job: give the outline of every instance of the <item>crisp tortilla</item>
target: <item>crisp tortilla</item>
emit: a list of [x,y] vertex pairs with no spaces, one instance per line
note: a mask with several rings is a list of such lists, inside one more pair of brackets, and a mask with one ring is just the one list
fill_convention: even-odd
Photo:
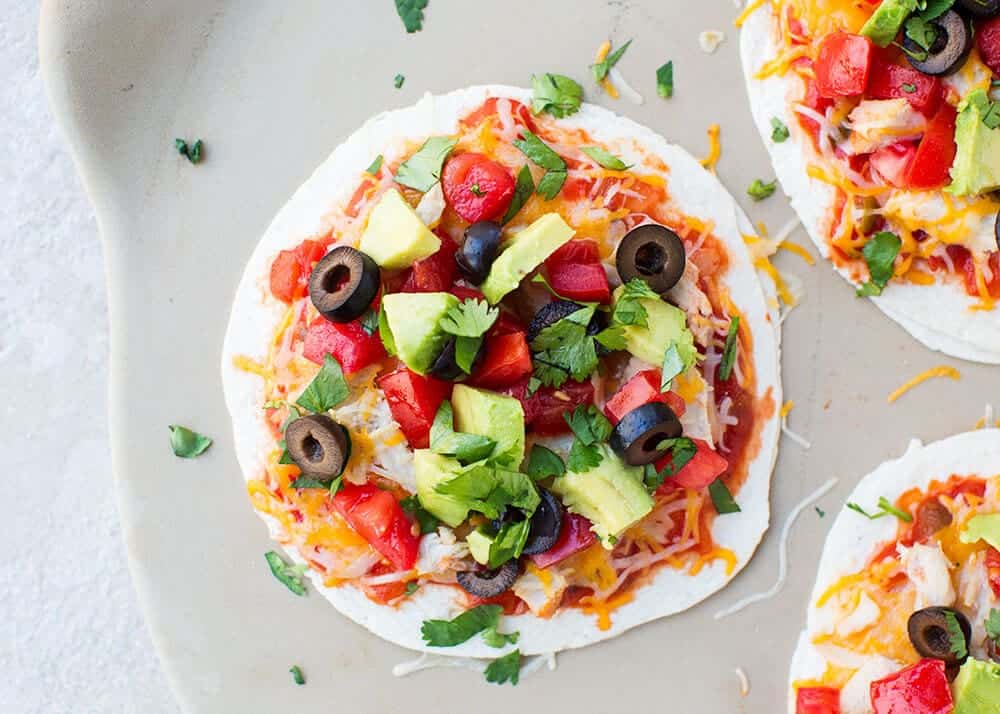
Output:
[[[915,439],[901,458],[884,463],[863,478],[845,502],[874,505],[881,496],[893,502],[904,492],[913,488],[926,489],[932,480],[942,481],[953,475],[977,475],[987,479],[1000,471],[1000,429],[989,428],[962,434],[925,446]],[[820,616],[814,602],[839,579],[862,570],[880,544],[895,540],[898,524],[895,518],[868,520],[844,508],[835,520],[827,538],[821,558],[816,581],[809,602],[806,627],[801,635],[790,666],[789,692],[793,681],[820,678],[826,667],[826,659],[812,643],[812,638],[818,633]],[[851,663],[855,669],[865,662],[865,655],[851,655],[856,660]],[[789,712],[795,711],[794,693],[790,693]]]
[[[787,97],[799,90],[800,80],[795,76],[755,79],[754,74],[777,54],[770,4],[766,3],[746,20],[741,33],[741,56],[753,117],[772,159],[776,174],[792,205],[821,254],[828,258],[829,251],[821,229],[835,199],[835,188],[806,174],[807,139],[787,104]],[[871,299],[881,310],[926,346],[958,358],[991,364],[1000,364],[1000,319],[996,311],[974,311],[969,309],[979,301],[967,295],[956,281],[925,286],[894,281],[882,295]],[[790,139],[779,144],[770,140],[773,117],[781,118],[792,131]],[[838,269],[839,273],[851,283],[847,270]]]
[[[237,354],[262,359],[285,307],[266,293],[270,262],[276,253],[326,229],[325,214],[349,198],[361,173],[379,152],[391,157],[395,146],[456,131],[459,119],[494,95],[529,103],[529,91],[506,86],[477,86],[439,96],[426,95],[417,105],[377,115],[340,145],[283,207],[255,249],[238,288],[223,349],[221,366],[226,402],[233,421],[237,457],[246,480],[258,478],[273,440],[263,418],[262,380],[232,366]],[[504,631],[521,631],[518,646],[523,654],[547,653],[609,639],[645,622],[685,610],[722,588],[747,564],[769,523],[768,491],[781,430],[776,413],[761,426],[759,451],[737,496],[743,512],[717,518],[711,532],[716,543],[735,552],[738,566],[727,576],[723,562],[715,561],[693,578],[668,567],[659,570],[653,583],[636,591],[634,600],[614,611],[610,630],[597,630],[594,617],[570,608],[544,620],[529,614],[505,618]],[[694,158],[645,127],[594,105],[585,104],[577,114],[564,121],[567,126],[584,128],[595,140],[608,144],[627,161],[640,159],[634,145],[662,159],[671,170],[665,176],[671,196],[686,214],[715,222],[715,233],[727,246],[732,264],[723,281],[752,329],[754,356],[759,394],[769,391],[775,405],[781,405],[778,318],[768,307],[777,304],[771,291],[765,296],[740,233],[753,234],[752,225],[717,179],[702,168]],[[452,617],[462,610],[453,600],[453,588],[424,586],[397,607],[379,606],[354,587],[325,588],[318,573],[308,571],[314,585],[338,610],[379,636],[410,649],[459,656],[496,657],[499,651],[485,646],[477,636],[463,645],[446,649],[426,647],[419,633],[423,619]],[[273,535],[277,523],[264,515]],[[302,563],[296,551],[288,554]]]

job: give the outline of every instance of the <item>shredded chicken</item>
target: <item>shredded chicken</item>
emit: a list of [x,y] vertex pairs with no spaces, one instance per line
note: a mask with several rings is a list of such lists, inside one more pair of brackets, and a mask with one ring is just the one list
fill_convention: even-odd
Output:
[[849,114],[847,127],[852,131],[842,148],[850,154],[858,154],[871,153],[882,147],[910,138],[917,138],[926,130],[926,118],[914,109],[905,98],[881,100],[864,100]]
[[916,591],[915,610],[930,606],[951,606],[955,601],[956,596],[950,573],[951,565],[941,549],[940,545],[936,543],[932,546],[917,543],[910,548],[899,546],[900,561]]

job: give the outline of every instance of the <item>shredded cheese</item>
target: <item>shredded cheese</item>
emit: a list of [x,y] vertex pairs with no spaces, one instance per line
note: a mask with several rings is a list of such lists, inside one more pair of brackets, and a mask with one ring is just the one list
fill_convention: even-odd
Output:
[[725,39],[725,34],[717,30],[707,30],[700,33],[699,38],[699,46],[706,53],[711,54],[715,52],[719,46]]
[[913,378],[887,396],[887,403],[892,404],[902,396],[915,387],[933,378],[945,377],[957,380],[961,379],[961,374],[956,368],[949,366],[938,366],[929,369]]
[[712,124],[707,131],[709,143],[709,154],[700,162],[702,166],[714,174],[716,173],[716,166],[721,156],[720,128],[719,124]]
[[749,17],[751,15],[764,4],[768,0],[753,0],[747,4],[747,5],[734,21],[734,25],[741,28]]
[[735,673],[739,681],[740,687],[740,696],[745,698],[749,694],[750,686],[748,678],[743,669],[739,667],[735,669]]

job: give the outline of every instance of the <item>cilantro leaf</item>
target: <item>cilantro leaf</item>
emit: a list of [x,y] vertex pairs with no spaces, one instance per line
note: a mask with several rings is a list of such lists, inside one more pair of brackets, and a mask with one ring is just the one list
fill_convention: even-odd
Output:
[[471,374],[473,364],[483,342],[483,337],[463,337],[456,337],[455,344],[455,360],[460,369],[466,374]]
[[545,200],[551,200],[556,197],[567,179],[567,171],[554,171],[550,170],[543,175],[537,186],[537,193],[542,196]]
[[685,466],[690,462],[697,453],[697,446],[689,437],[678,437],[664,440],[657,448],[665,450],[665,456],[670,456],[671,461],[665,466],[661,473],[665,477],[673,477]]
[[943,613],[948,634],[950,652],[955,655],[958,660],[962,660],[968,656],[967,644],[965,635],[957,618],[953,611],[945,609]]
[[373,335],[379,328],[379,313],[369,308],[360,319],[360,325],[367,335]]
[[398,89],[402,88],[405,81],[405,76],[397,73],[394,77],[393,82],[394,88]]
[[365,172],[371,175],[377,175],[380,171],[384,162],[384,158],[382,154],[376,155],[376,157],[368,167]]
[[419,500],[416,496],[410,496],[403,499],[399,502],[404,511],[412,515],[419,525],[421,534],[428,534],[436,531],[440,521],[432,514],[423,508]]
[[920,0],[917,7],[920,8],[920,15],[926,20],[934,20],[946,13],[954,5],[956,0]]
[[578,381],[586,380],[597,367],[599,363],[593,337],[587,334],[587,327],[594,314],[595,306],[583,307],[540,331],[531,344],[534,352],[533,361],[536,377],[547,386],[560,387],[570,377]]
[[329,489],[331,482],[326,480],[322,480],[310,477],[300,475],[289,484],[289,488],[296,489]]
[[753,181],[747,190],[748,195],[755,201],[761,201],[773,195],[777,187],[777,181],[766,182],[758,178]]
[[662,366],[660,392],[668,392],[671,388],[673,379],[685,371],[686,368],[683,360],[680,355],[676,344],[672,343],[665,351]]
[[378,328],[379,336],[388,355],[393,357],[397,354],[394,337],[391,331],[383,303],[379,306],[378,321]]
[[723,381],[727,381],[730,377],[735,363],[739,344],[738,337],[740,319],[738,315],[731,318],[718,373],[718,378]]
[[623,171],[628,170],[632,165],[625,164],[621,159],[598,146],[582,146],[581,151],[591,158],[602,167],[610,170]]
[[499,623],[502,610],[501,605],[480,605],[464,612],[451,620],[428,620],[423,622],[421,629],[422,638],[428,645],[436,647],[452,647],[467,641],[477,634],[488,629],[495,629]]
[[576,473],[583,473],[599,466],[603,460],[603,455],[596,445],[586,445],[578,439],[573,441],[567,460],[567,466],[570,471]]
[[648,284],[640,278],[634,278],[625,283],[621,296],[617,299],[612,316],[612,321],[620,325],[630,325],[638,327],[647,327],[648,313],[639,300],[646,299],[659,300],[660,296],[650,288]]
[[300,686],[305,684],[306,682],[304,675],[301,669],[298,665],[294,665],[288,670],[292,675],[294,683]]
[[778,117],[773,117],[771,120],[772,131],[771,138],[774,143],[782,143],[788,139],[790,135],[789,127]]
[[576,113],[579,109],[582,101],[583,89],[581,85],[569,77],[557,74],[546,73],[532,76],[532,112],[537,115],[546,112],[557,118],[564,118]]
[[497,684],[503,684],[509,681],[513,685],[518,685],[520,669],[521,659],[521,655],[519,650],[515,650],[510,653],[491,662],[484,671],[486,681]]
[[506,523],[499,529],[490,546],[487,566],[491,569],[496,569],[508,561],[519,557],[528,538],[530,527],[530,519],[524,519],[519,521]]
[[1000,611],[993,608],[991,608],[988,616],[984,623],[984,628],[988,637],[992,640],[996,641],[1000,640]]
[[394,178],[395,182],[401,185],[409,187],[421,192],[426,192],[439,181],[443,163],[452,152],[457,142],[454,137],[431,137],[425,141],[418,151],[400,165]]
[[182,458],[194,458],[205,452],[213,443],[212,439],[197,432],[180,425],[169,425],[170,437],[170,445],[175,456]]
[[720,477],[718,478],[709,485],[709,492],[715,508],[718,514],[721,515],[739,512],[742,510],[734,499],[729,489]]
[[894,262],[900,251],[902,243],[898,236],[890,232],[883,231],[876,234],[862,249],[862,254],[869,269],[870,279],[858,289],[857,294],[863,297],[880,295],[892,277]]
[[349,394],[349,389],[338,361],[332,355],[328,354],[324,356],[324,362],[317,375],[297,399],[296,404],[313,413],[324,413],[344,401]]
[[309,569],[307,564],[288,564],[276,551],[268,551],[264,556],[274,577],[296,595],[305,597],[306,591],[302,576]]
[[439,325],[444,332],[454,335],[474,338],[483,335],[496,321],[499,315],[499,308],[492,307],[484,300],[478,300],[474,298],[467,298],[457,305],[449,309],[441,319]]
[[510,204],[506,212],[501,220],[501,224],[506,224],[517,214],[530,197],[535,190],[533,178],[529,167],[526,163],[520,170],[517,175],[514,195]]
[[453,478],[435,486],[435,492],[442,494],[452,496],[470,511],[476,511],[490,518],[498,518],[503,508],[507,506],[515,506],[530,515],[537,508],[540,498],[532,480],[527,474],[489,466],[482,462],[477,462],[468,466]]
[[539,444],[534,444],[529,452],[527,464],[525,468],[526,473],[534,479],[538,480],[553,476],[557,477],[565,474],[566,470],[565,464],[560,456],[546,447]]
[[565,161],[536,135],[525,128],[522,132],[523,138],[515,140],[513,144],[533,163],[540,167],[549,171],[566,172],[567,168]]
[[665,482],[666,474],[657,470],[654,464],[651,463],[644,466],[644,473],[643,480],[647,491],[652,494]]
[[663,98],[672,98],[674,90],[673,67],[672,61],[668,61],[657,69],[656,74],[657,94]]
[[192,144],[188,144],[184,139],[175,138],[175,147],[179,154],[188,159],[190,163],[197,164],[202,162],[204,146],[202,140],[198,139]]
[[619,351],[627,349],[627,342],[624,330],[620,325],[612,325],[595,335],[594,339],[603,346],[610,351]]
[[601,82],[606,78],[611,68],[615,66],[621,58],[630,45],[633,40],[630,39],[618,49],[611,53],[602,61],[589,66],[596,82]]
[[605,441],[610,437],[613,428],[609,420],[593,404],[577,406],[572,412],[563,414],[564,419],[577,439],[588,446]]
[[409,596],[414,594],[421,587],[417,581],[410,581],[406,583],[405,590],[405,596]]
[[896,508],[885,496],[879,498],[877,505],[879,510],[873,514],[868,512],[856,503],[850,502],[846,504],[847,508],[856,512],[864,516],[870,520],[875,520],[890,515],[894,516],[905,522],[912,522],[913,516],[909,513]]
[[430,450],[434,453],[453,457],[464,463],[479,461],[488,458],[493,452],[497,441],[481,435],[456,432],[453,427],[453,411],[449,400],[444,400],[438,410],[430,430]]
[[920,14],[916,14],[909,17],[904,24],[906,36],[926,53],[930,51],[937,39],[939,30],[935,25]]
[[421,30],[424,17],[424,10],[427,6],[429,0],[395,0],[395,4],[397,12],[403,23],[407,33],[413,33]]
[[483,632],[483,639],[484,643],[491,647],[498,648],[502,648],[510,644],[516,644],[520,636],[520,632],[506,633],[500,633],[496,628],[489,628]]

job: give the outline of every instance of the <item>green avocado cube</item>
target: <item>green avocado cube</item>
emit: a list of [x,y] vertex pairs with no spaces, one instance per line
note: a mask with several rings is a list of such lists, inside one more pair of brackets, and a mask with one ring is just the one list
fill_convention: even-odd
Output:
[[883,1],[862,28],[860,34],[868,37],[877,45],[881,47],[888,47],[896,37],[906,20],[917,8],[918,0],[883,0]]
[[540,265],[553,253],[572,238],[575,232],[557,213],[550,213],[542,216],[516,235],[495,261],[486,279],[481,286],[481,290],[490,304],[496,304],[507,294],[517,288],[523,278]]
[[[629,325],[623,326],[627,350],[636,357],[652,365],[659,366],[663,361],[666,350],[672,345],[677,345],[678,354],[686,365],[693,365],[697,356],[693,335],[687,326],[687,317],[684,311],[660,299],[644,298],[639,300],[647,313],[647,326]],[[620,286],[612,295],[615,303],[621,298],[624,288]]]
[[[985,91],[980,89],[972,92],[959,104],[955,138],[957,146],[957,152],[951,170],[952,183],[947,190],[957,196],[979,195],[1000,188],[1000,128],[996,128],[1000,120],[1000,107],[991,101]],[[992,122],[990,116],[996,118]]]
[[472,531],[467,535],[466,540],[470,553],[475,561],[485,566],[489,561],[490,550],[496,538],[487,533],[481,528]]
[[455,418],[455,429],[459,432],[484,436],[496,441],[493,458],[496,463],[515,469],[519,467],[524,458],[525,450],[525,419],[522,405],[517,399],[489,391],[458,384],[454,387],[451,399]]
[[417,496],[423,508],[451,527],[456,527],[464,521],[469,511],[469,506],[463,499],[450,495],[438,493],[435,487],[456,477],[462,473],[463,468],[458,460],[436,454],[427,449],[414,450],[414,459]]
[[953,694],[955,702],[954,714],[1000,714],[1000,664],[968,658],[960,670],[958,676],[953,684]]
[[360,241],[359,250],[368,255],[380,266],[387,269],[402,269],[410,266],[415,262],[431,255],[439,250],[441,241],[423,222],[397,189],[391,188],[383,194],[370,213],[367,224]]
[[445,346],[448,336],[439,326],[442,317],[452,308],[458,305],[458,298],[448,293],[393,293],[382,297],[382,304],[397,356],[413,371],[422,375],[429,371]]

